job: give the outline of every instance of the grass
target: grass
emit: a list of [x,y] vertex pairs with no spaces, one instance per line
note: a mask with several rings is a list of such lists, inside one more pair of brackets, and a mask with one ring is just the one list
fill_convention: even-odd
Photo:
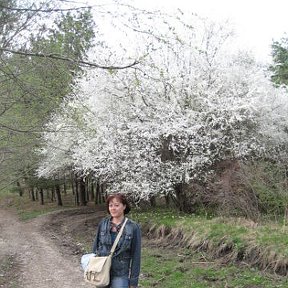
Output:
[[170,244],[170,246],[183,247],[188,247],[193,251],[207,252],[212,259],[218,259],[223,262],[227,263],[236,264],[242,262],[251,267],[257,267],[264,271],[281,275],[287,275],[288,259],[288,240],[287,235],[288,231],[288,227],[275,223],[256,223],[250,220],[238,218],[224,218],[220,217],[214,218],[205,216],[191,215],[187,215],[174,211],[163,209],[157,209],[146,211],[136,211],[132,213],[132,218],[141,223],[144,231],[146,231],[151,239],[159,238],[160,245]]
[[190,214],[186,214],[170,210],[157,208],[159,209],[144,211],[134,211],[131,216],[131,217],[145,226],[146,225],[156,224],[158,226],[163,226],[171,228],[177,228],[182,230],[186,234],[193,232],[203,239],[208,239],[214,243],[220,243],[224,238],[240,248],[252,242],[260,246],[271,247],[276,251],[281,252],[285,257],[288,256],[288,239],[287,235],[288,231],[288,226],[284,226],[279,224],[273,223],[263,224],[254,222],[246,219],[236,218],[225,218],[219,217],[215,218]]
[[41,215],[45,215],[46,214],[54,211],[61,210],[73,207],[75,207],[71,202],[71,195],[62,195],[62,199],[65,204],[63,207],[57,205],[55,201],[47,201],[46,199],[45,205],[40,205],[39,201],[32,201],[27,195],[22,197],[15,193],[2,193],[0,196],[0,205],[7,207],[14,208],[17,212],[20,219],[24,221],[35,218]]
[[288,287],[288,282],[286,278],[264,273],[254,268],[250,268],[244,265],[238,266],[230,264],[226,265],[209,258],[209,255],[201,253],[192,253],[186,249],[168,249],[152,247],[147,246],[142,249],[142,276],[140,280],[141,287],[145,288],[158,287],[172,288],[176,287],[195,288],[216,288],[231,287],[238,288],[251,287],[255,288],[266,287],[264,288]]

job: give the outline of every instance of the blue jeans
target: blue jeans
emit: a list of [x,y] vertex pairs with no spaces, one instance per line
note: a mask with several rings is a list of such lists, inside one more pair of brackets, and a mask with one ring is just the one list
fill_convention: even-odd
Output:
[[127,277],[112,277],[111,282],[109,288],[129,288],[129,281]]

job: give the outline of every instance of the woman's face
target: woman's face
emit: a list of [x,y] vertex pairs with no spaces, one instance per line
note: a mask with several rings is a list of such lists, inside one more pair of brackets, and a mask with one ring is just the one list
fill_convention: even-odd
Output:
[[124,211],[126,207],[126,205],[122,205],[124,204],[117,199],[118,198],[114,198],[110,200],[109,205],[109,209],[110,215],[114,218],[118,218],[124,216]]

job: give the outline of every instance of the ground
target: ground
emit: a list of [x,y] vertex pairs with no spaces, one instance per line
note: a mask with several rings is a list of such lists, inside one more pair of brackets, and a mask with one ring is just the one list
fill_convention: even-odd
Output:
[[[83,281],[82,272],[80,268],[80,258],[85,249],[89,250],[89,247],[85,248],[83,244],[86,241],[92,244],[98,222],[106,212],[102,210],[96,211],[96,208],[81,208],[65,210],[60,212],[53,212],[47,215],[38,217],[24,222],[19,220],[17,214],[12,210],[0,208],[0,288],[15,288],[19,287],[28,288],[51,288],[92,287]],[[78,238],[85,241],[80,243],[74,241]]]
[[[20,221],[16,211],[6,205],[0,206],[0,288],[66,288],[94,287],[83,281],[83,273],[80,267],[80,259],[83,253],[91,252],[91,249],[99,221],[106,215],[105,208],[98,205],[89,207],[67,208],[49,213],[30,220]],[[160,243],[164,239],[152,235],[143,238],[143,246],[146,256],[145,266],[140,276],[142,287],[179,287],[178,283],[184,283],[181,287],[241,287],[249,288],[288,287],[286,278],[278,275],[265,274],[248,267],[245,263],[240,263],[236,266],[226,265],[220,260],[210,258],[202,251],[198,253],[180,247],[177,251],[171,236]],[[145,236],[147,231],[142,225],[142,231]],[[161,249],[162,245],[170,248],[165,250]],[[181,277],[185,274],[184,280]]]

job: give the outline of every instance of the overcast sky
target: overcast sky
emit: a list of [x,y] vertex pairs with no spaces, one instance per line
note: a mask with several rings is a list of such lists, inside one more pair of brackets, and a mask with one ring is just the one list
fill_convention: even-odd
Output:
[[207,17],[216,20],[224,20],[229,19],[233,26],[238,37],[239,45],[246,49],[251,50],[259,61],[270,61],[270,57],[272,40],[278,40],[283,37],[285,32],[288,34],[288,0],[202,0],[134,0],[138,5],[149,7],[159,7],[164,6],[184,9],[184,11],[190,10],[200,16]]

